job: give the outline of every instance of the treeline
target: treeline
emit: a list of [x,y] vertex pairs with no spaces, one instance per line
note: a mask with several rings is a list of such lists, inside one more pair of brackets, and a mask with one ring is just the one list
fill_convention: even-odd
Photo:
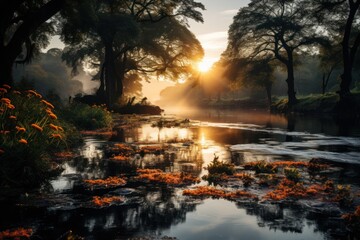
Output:
[[1,26],[0,33],[1,42],[0,47],[0,63],[1,67],[0,78],[0,83],[12,86],[14,82],[12,71],[14,64],[29,63],[49,42],[50,37],[55,34],[60,35],[65,47],[62,59],[73,68],[73,74],[77,73],[79,67],[87,62],[87,67],[97,71],[94,77],[100,81],[96,94],[99,102],[104,102],[111,108],[124,93],[124,79],[148,80],[152,77],[165,77],[173,79],[185,78],[193,73],[192,65],[203,57],[203,50],[197,39],[188,29],[187,20],[203,21],[200,11],[205,9],[202,4],[191,0],[182,1],[176,0],[146,0],[142,1],[122,0],[101,1],[97,0],[15,0],[5,0],[0,11]]

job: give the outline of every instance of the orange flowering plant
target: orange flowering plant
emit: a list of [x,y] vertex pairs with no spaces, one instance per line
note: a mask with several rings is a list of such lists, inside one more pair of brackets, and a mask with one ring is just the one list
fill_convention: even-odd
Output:
[[51,152],[56,150],[60,147],[65,145],[65,132],[56,118],[55,107],[50,103],[42,98],[40,94],[33,90],[29,90],[20,92],[14,90],[10,87],[3,87],[6,91],[0,91],[0,169],[3,169],[0,173],[0,187],[33,186],[38,185],[50,176],[53,169],[50,160],[49,161]]

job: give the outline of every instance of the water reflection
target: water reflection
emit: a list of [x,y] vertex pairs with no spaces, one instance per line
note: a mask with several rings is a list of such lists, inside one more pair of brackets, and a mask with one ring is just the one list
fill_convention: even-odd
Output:
[[[358,126],[351,125],[355,130],[345,132],[332,122],[324,119],[310,121],[297,117],[293,119],[260,112],[244,113],[220,111],[208,113],[204,111],[196,118],[205,121],[199,122],[193,127],[152,127],[151,121],[137,122],[130,126],[119,128],[109,142],[93,137],[86,137],[84,146],[78,150],[82,155],[64,163],[64,171],[59,178],[51,182],[55,193],[46,199],[39,200],[41,208],[25,208],[0,206],[0,229],[20,225],[29,225],[35,227],[37,235],[44,239],[55,239],[70,230],[87,239],[124,239],[143,236],[161,237],[166,235],[186,239],[318,239],[331,238],[335,235],[326,235],[334,222],[313,215],[309,209],[302,206],[289,207],[282,204],[272,204],[244,202],[231,202],[219,199],[209,199],[201,201],[182,196],[182,188],[152,186],[138,183],[125,188],[112,189],[101,193],[126,197],[126,203],[104,208],[91,208],[88,203],[91,199],[93,193],[79,190],[78,185],[85,178],[103,178],[116,175],[133,170],[137,167],[162,169],[167,172],[187,172],[201,177],[208,173],[204,168],[216,157],[223,161],[231,162],[238,166],[248,161],[287,159],[308,160],[314,157],[318,157],[333,161],[359,163],[360,155],[360,144]],[[121,163],[111,160],[104,152],[104,145],[111,145],[116,142],[124,142],[140,146],[168,146],[166,152],[133,155],[130,163]],[[360,186],[359,167],[350,166],[332,174],[343,184],[356,184]],[[199,185],[204,185],[208,182],[202,181]],[[345,232],[340,232],[342,237],[346,236]]]

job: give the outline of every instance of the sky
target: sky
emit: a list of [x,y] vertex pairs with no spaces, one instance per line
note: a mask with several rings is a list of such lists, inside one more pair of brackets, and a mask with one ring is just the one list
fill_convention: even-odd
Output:
[[[204,23],[189,21],[190,29],[196,36],[201,43],[203,47],[205,54],[203,61],[204,61],[210,64],[219,60],[221,54],[225,49],[227,45],[227,32],[229,27],[232,22],[233,18],[239,9],[240,8],[246,6],[251,0],[197,0],[205,6],[206,10],[201,13],[203,13]],[[165,87],[174,85],[174,82],[165,82],[153,81],[150,83],[144,83],[143,92],[144,94],[152,103],[159,99],[159,93]]]
[[[204,20],[204,23],[196,22],[192,20],[189,21],[190,29],[202,44],[205,54],[203,61],[209,64],[216,62],[220,57],[221,53],[225,50],[227,43],[227,32],[229,27],[232,22],[233,18],[239,9],[240,8],[246,6],[251,0],[196,0],[205,6],[206,10],[202,11]],[[153,103],[158,100],[160,91],[165,87],[174,85],[174,82],[155,81],[148,83],[143,82],[143,94]],[[64,46],[58,38],[53,38],[51,45],[47,48],[55,47],[62,48]]]

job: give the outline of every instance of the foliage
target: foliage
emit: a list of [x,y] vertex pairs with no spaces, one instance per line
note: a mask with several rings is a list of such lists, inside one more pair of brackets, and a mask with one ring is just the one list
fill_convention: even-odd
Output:
[[33,232],[34,231],[30,228],[24,229],[26,228],[19,228],[11,230],[10,229],[0,232],[0,239],[20,239],[24,238],[28,239],[32,236]]
[[28,187],[37,186],[47,179],[52,176],[52,167],[49,158],[49,153],[57,150],[61,147],[66,145],[66,129],[60,126],[53,105],[47,101],[43,99],[41,95],[32,90],[22,92],[11,90],[9,86],[4,85],[4,88],[0,88],[0,95],[1,99],[0,108],[0,173],[0,186],[7,186]]
[[64,119],[65,119],[76,126],[77,128],[82,129],[90,130],[102,128],[107,128],[111,126],[112,120],[111,114],[104,105],[97,106],[97,105],[90,106],[86,104],[74,102],[61,110],[60,115]]
[[[79,4],[75,2],[72,11],[63,12],[65,17],[62,23],[62,39],[69,46],[65,49],[64,60],[75,69],[86,60],[90,60],[93,66],[98,72],[96,79],[100,79],[100,87],[98,91],[98,95],[106,98],[107,104],[112,105],[122,96],[124,90],[139,90],[140,85],[123,84],[127,82],[138,82],[142,79],[148,81],[150,75],[157,77],[166,76],[177,79],[190,73],[191,63],[194,59],[199,60],[203,53],[200,43],[190,31],[185,23],[188,18],[198,21],[203,21],[200,10],[204,10],[204,6],[200,3],[193,1],[182,1],[172,0],[168,1],[154,0],[147,0],[140,2],[128,0],[124,1],[95,1]],[[81,9],[81,15],[78,14],[77,9]]]
[[288,167],[284,168],[284,173],[287,179],[288,179],[294,182],[299,182],[300,178],[301,180],[301,175],[297,168],[291,168]]
[[115,202],[116,203],[121,203],[125,201],[124,197],[118,196],[114,196],[108,197],[104,196],[104,197],[97,196],[93,196],[92,203],[97,207],[101,207],[108,206]]
[[182,173],[166,173],[158,169],[138,169],[137,171],[139,174],[136,179],[147,180],[154,183],[163,183],[171,185],[182,185],[187,184],[198,183],[199,181],[198,177],[193,177],[192,175],[181,172]]
[[319,35],[316,30],[317,26],[312,19],[311,13],[307,1],[301,0],[290,1],[264,0],[253,0],[247,6],[240,9],[229,29],[229,42],[224,57],[230,60],[243,58],[258,59],[275,59],[285,66],[287,71],[288,96],[289,104],[292,105],[296,102],[294,83],[294,70],[295,56],[305,50],[312,51],[310,47],[317,43],[326,43],[325,37]]
[[231,192],[216,188],[207,186],[200,186],[193,189],[186,189],[183,191],[183,195],[191,196],[196,197],[211,197],[216,198],[237,199],[242,198],[251,199],[257,199],[257,196],[248,192],[239,190],[237,191]]
[[254,170],[257,174],[260,173],[276,173],[277,171],[277,167],[272,164],[265,161],[258,161],[256,162],[250,162],[245,164],[244,167],[245,169]]
[[347,223],[351,230],[355,232],[355,234],[359,235],[360,233],[360,206],[357,206],[354,212],[353,213],[349,213],[342,215],[342,217]]
[[251,175],[253,174],[247,173],[236,173],[238,174],[234,174],[234,176],[240,179],[243,183],[244,187],[247,187],[251,185],[255,180],[255,178]]
[[123,179],[118,177],[108,177],[110,178],[102,179],[88,179],[84,180],[85,183],[91,186],[107,186],[112,187],[116,186],[125,185],[126,184],[126,180]]
[[204,169],[207,169],[210,175],[216,174],[220,174],[233,175],[235,170],[234,167],[234,165],[227,163],[218,160],[219,156],[215,156],[212,162],[208,163],[210,164]]

